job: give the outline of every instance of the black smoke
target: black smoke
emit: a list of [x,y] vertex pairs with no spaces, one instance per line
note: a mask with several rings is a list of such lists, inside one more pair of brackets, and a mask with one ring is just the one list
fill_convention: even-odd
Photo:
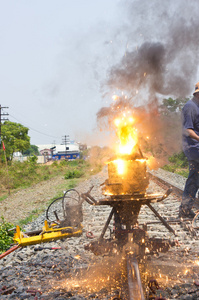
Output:
[[[103,85],[104,93],[110,95],[116,92],[120,95],[118,102],[110,105],[110,107],[102,108],[97,114],[97,118],[100,124],[104,119],[106,124],[112,124],[112,118],[127,106],[135,111],[140,112],[139,124],[142,134],[153,132],[153,148],[157,149],[160,143],[165,157],[180,149],[181,124],[179,114],[163,118],[159,110],[163,99],[171,97],[175,99],[180,97],[184,98],[192,95],[195,83],[199,81],[197,77],[199,58],[199,19],[198,15],[199,9],[199,1],[193,0],[188,1],[182,0],[176,0],[175,3],[171,0],[163,1],[156,0],[130,1],[120,1],[123,6],[125,25],[123,28],[123,40],[126,47],[122,57],[107,71],[107,78]],[[127,97],[122,96],[126,93]],[[167,133],[172,130],[171,134]]]

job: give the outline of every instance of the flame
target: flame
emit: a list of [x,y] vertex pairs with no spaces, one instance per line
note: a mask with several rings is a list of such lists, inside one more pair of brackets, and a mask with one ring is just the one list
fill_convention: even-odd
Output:
[[138,141],[137,131],[135,127],[133,127],[134,122],[135,124],[135,119],[131,116],[127,116],[126,113],[123,113],[123,116],[114,120],[114,123],[117,128],[117,134],[119,138],[120,142],[119,148],[118,150],[120,154],[131,154],[134,148]]
[[118,160],[114,160],[113,163],[115,163],[117,167],[117,173],[121,175],[124,174],[125,168],[125,161],[121,159],[116,159]]

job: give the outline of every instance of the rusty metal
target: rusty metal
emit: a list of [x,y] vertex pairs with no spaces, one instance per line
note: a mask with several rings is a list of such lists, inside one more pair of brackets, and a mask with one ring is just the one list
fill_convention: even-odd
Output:
[[154,294],[156,293],[156,290],[160,288],[158,283],[156,279],[151,279],[148,284],[148,286],[151,292]]
[[87,230],[86,237],[90,239],[91,239],[95,238],[94,234],[92,233],[94,232],[88,231]]
[[15,245],[15,246],[11,248],[5,252],[0,255],[0,259],[4,258],[6,256],[12,252],[16,250],[21,246],[19,245]]
[[106,222],[104,227],[100,236],[100,240],[102,240],[104,236],[109,225],[114,213],[114,209],[112,209]]
[[[146,163],[146,159],[143,155],[141,150],[138,144],[136,144],[133,153],[129,154],[121,154],[111,158],[107,163],[108,165],[108,178],[105,182],[104,194],[108,192],[114,195],[128,194],[132,194],[136,192],[145,193],[147,187],[149,183],[149,179],[147,175]],[[121,174],[118,170],[118,162],[122,162],[122,164],[126,171]]]
[[109,255],[115,253],[119,251],[118,244],[116,240],[110,240],[104,239],[102,240],[97,240],[90,243],[84,246],[84,249],[90,251],[92,251],[96,256],[101,255]]
[[[117,243],[119,252],[123,247],[128,241],[128,235],[132,233],[133,235],[133,242],[138,244],[141,258],[145,253],[145,248],[150,246],[152,252],[157,251],[165,249],[169,249],[172,243],[163,243],[159,244],[160,241],[156,241],[148,240],[148,244],[145,235],[145,231],[137,228],[138,218],[139,212],[142,205],[148,205],[149,207],[159,219],[164,226],[171,232],[175,235],[175,232],[169,224],[160,215],[154,208],[150,203],[163,201],[171,193],[171,189],[168,189],[164,195],[150,194],[145,194],[135,193],[131,195],[111,195],[101,199],[97,201],[91,196],[89,192],[82,194],[82,198],[93,205],[108,205],[112,207],[112,209],[102,231],[99,239],[97,243],[94,242],[89,244],[85,249],[93,251],[98,255],[102,252],[104,245],[104,236],[113,216],[114,218],[114,247],[111,239],[106,241],[106,246],[105,248],[110,254],[111,250],[115,250],[115,244]],[[141,240],[145,240],[145,243],[141,242]],[[106,253],[105,249],[103,253]],[[154,241],[154,245],[152,245]]]
[[[108,162],[108,179],[104,182],[103,197],[97,200],[90,194],[93,187],[86,193],[81,194],[82,200],[94,206],[99,205],[107,205],[112,208],[107,220],[98,239],[91,242],[85,246],[85,250],[90,250],[96,255],[109,255],[120,252],[125,251],[126,253],[127,274],[128,280],[129,300],[145,300],[140,274],[138,262],[148,254],[152,254],[160,252],[167,252],[176,242],[167,239],[149,238],[147,232],[147,224],[142,224],[142,229],[138,225],[138,218],[142,205],[147,205],[160,221],[152,223],[162,223],[172,234],[176,235],[174,230],[170,225],[156,210],[151,203],[157,203],[162,201],[167,198],[172,191],[170,186],[164,194],[147,194],[146,190],[148,183],[148,177],[146,171],[146,165],[140,150],[135,156],[121,156]],[[121,176],[117,171],[117,167],[116,163],[118,158],[124,160],[127,172]],[[110,238],[104,238],[106,232],[113,217],[114,227],[110,234]],[[159,298],[163,300],[165,298]]]
[[26,292],[31,294],[32,296],[36,296],[37,293],[41,295],[42,295],[42,292],[40,290],[32,288],[31,288],[27,290],[26,291]]
[[[97,201],[90,195],[90,190],[86,193],[82,194],[82,199],[87,201],[90,205],[109,205],[112,209],[103,228],[99,239],[92,242],[85,246],[85,250],[90,250],[96,255],[110,255],[122,251],[129,241],[132,245],[133,255],[127,250],[127,274],[128,280],[129,300],[145,300],[137,259],[143,258],[146,254],[146,249],[152,254],[159,252],[164,252],[168,251],[170,247],[174,246],[175,242],[169,240],[150,238],[149,239],[145,230],[148,226],[143,226],[143,230],[137,225],[138,221],[138,216],[142,205],[147,205],[159,219],[162,224],[171,232],[175,234],[174,230],[158,212],[154,208],[151,203],[155,202],[155,203],[163,201],[171,193],[171,189],[168,189],[166,193],[162,195],[139,193],[115,195],[110,195]],[[103,239],[112,218],[114,218],[114,224],[113,237],[108,239]]]
[[138,263],[136,259],[135,255],[128,254],[127,257],[127,270],[128,284],[129,296],[129,300],[145,300],[141,279]]
[[159,219],[162,223],[169,231],[175,235],[176,235],[175,231],[173,229],[167,222],[164,218],[161,217],[161,216],[149,202],[147,205]]
[[176,241],[172,241],[168,239],[158,238],[148,238],[150,239],[146,240],[145,247],[146,245],[149,250],[149,254],[159,253],[160,252],[165,253],[172,247],[178,244],[178,242]]
[[122,300],[121,293],[121,291],[117,291],[114,296],[113,296],[108,300]]
[[9,288],[5,286],[3,286],[1,290],[0,288],[0,294],[3,295],[8,295],[12,293],[16,288],[17,287],[12,286],[14,287],[9,287]]

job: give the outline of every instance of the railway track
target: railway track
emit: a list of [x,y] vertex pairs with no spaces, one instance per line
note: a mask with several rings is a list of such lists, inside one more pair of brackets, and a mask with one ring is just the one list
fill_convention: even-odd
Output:
[[[183,220],[178,218],[176,214],[176,209],[180,205],[180,201],[183,193],[183,189],[177,186],[170,181],[168,181],[161,177],[153,174],[149,172],[150,179],[156,184],[165,190],[172,189],[172,194],[175,195],[175,204],[174,206],[175,212],[173,217],[163,217],[162,220],[146,221],[142,224],[140,224],[144,221],[140,218],[139,226],[144,226],[145,230],[149,229],[148,233],[152,235],[152,237],[159,235],[157,231],[150,230],[153,229],[149,227],[153,226],[155,227],[158,225],[165,225],[163,220],[173,228],[173,232],[169,227],[165,226],[168,232],[166,233],[165,229],[161,233],[168,238],[169,231],[174,234],[177,239],[179,244],[184,242],[184,236],[181,232],[186,233],[186,239],[188,235],[190,239],[198,240],[198,225],[194,227],[192,220],[188,219]],[[141,279],[142,277],[139,270],[139,263],[135,256],[127,255],[127,270],[128,292],[128,300],[139,300],[158,299],[162,299],[166,300],[168,298],[155,296],[155,293],[153,289],[149,290],[148,296],[146,290],[146,283],[143,288]],[[149,281],[152,282],[155,287],[159,286],[157,281],[158,280],[154,279]],[[199,209],[199,199],[196,199],[195,208]],[[170,200],[166,199],[165,202],[172,201]],[[122,298],[114,298],[117,299],[124,299]],[[142,213],[141,211],[140,215],[141,217]]]
[[[83,247],[89,240],[85,233],[80,238],[67,241],[68,249],[66,252],[63,248],[54,252],[47,250],[39,251],[35,252],[33,246],[29,249],[18,250],[8,258],[8,264],[3,271],[1,285],[15,285],[15,278],[17,278],[17,283],[20,287],[33,284],[35,288],[40,286],[40,292],[43,288],[43,295],[48,294],[45,299],[54,299],[58,292],[63,293],[65,289],[68,294],[66,299],[70,299],[70,293],[72,299],[93,299],[108,300],[112,299],[116,300],[120,299],[127,300],[143,300],[154,299],[152,295],[158,299],[184,299],[180,293],[185,293],[187,289],[181,285],[190,278],[190,296],[194,293],[193,280],[197,281],[198,266],[194,261],[198,262],[198,251],[199,245],[197,231],[192,229],[192,223],[188,219],[185,223],[177,219],[178,209],[182,190],[176,191],[173,184],[156,176],[151,176],[150,187],[152,191],[164,193],[165,190],[172,187],[173,191],[168,197],[161,202],[151,204],[174,230],[175,234],[167,229],[146,204],[141,208],[138,219],[139,225],[147,227],[147,232],[150,237],[159,237],[165,239],[172,239],[177,240],[179,246],[171,247],[169,251],[162,254],[154,251],[154,255],[147,255],[146,260],[140,260],[136,257],[131,255],[127,256],[124,264],[126,271],[125,277],[117,279],[109,290],[107,286],[113,277],[111,270],[116,262],[116,258],[112,257],[107,264],[108,257],[95,257],[89,253],[84,251]],[[93,232],[93,237],[99,235],[105,220],[110,213],[111,208],[102,206],[92,206],[84,202],[84,229]],[[68,277],[69,273],[69,267],[64,267],[63,261],[71,264],[70,255],[81,257],[73,260],[74,264],[73,270],[80,274],[80,270],[86,269],[82,276],[78,277],[71,271],[71,278],[72,286],[69,285],[70,281]],[[112,234],[110,229],[115,226],[111,221],[105,234],[105,238]],[[149,286],[153,289],[159,285],[163,290],[157,290],[155,295],[150,292]],[[174,294],[176,289],[175,285],[180,286],[179,296]],[[98,182],[99,189],[94,190],[94,195],[100,194],[100,182]],[[26,251],[30,253],[30,260],[26,262],[27,256],[25,256]],[[119,262],[116,267],[116,274],[120,268]],[[88,290],[94,288],[96,284],[96,289],[94,293]],[[11,279],[6,275],[6,272],[11,273]],[[84,282],[90,278],[90,285]],[[113,296],[113,289],[119,291]],[[55,283],[49,287],[50,280]],[[38,299],[42,299],[42,295],[37,295]],[[7,298],[2,296],[2,299],[9,299],[9,294]],[[40,282],[44,282],[41,288]],[[171,292],[166,293],[167,289]],[[18,298],[20,300],[20,291]],[[11,299],[14,299],[11,293]],[[193,270],[194,274],[190,274]],[[21,278],[18,274],[22,274]],[[81,286],[76,288],[77,285]]]
[[[179,219],[177,215],[178,214],[178,210],[183,192],[183,189],[176,185],[171,181],[166,180],[162,177],[149,172],[150,181],[152,181],[156,184],[162,189],[166,191],[168,188],[172,190],[172,194],[174,197],[172,200],[166,199],[164,204],[167,211],[169,201],[172,201],[173,212],[173,216],[170,215],[163,211],[164,216],[163,218],[167,223],[171,225],[173,229],[180,245],[184,244],[185,249],[186,248],[186,244],[185,240],[191,240],[198,241],[199,235],[198,228],[199,230],[198,221],[198,217],[195,218],[195,220],[185,219]],[[139,225],[144,225],[140,223],[142,223],[144,223],[146,231],[150,226],[155,226],[163,223],[159,220],[151,220],[149,221],[145,219],[143,222],[142,215],[142,211],[140,211]],[[149,296],[146,298],[141,295],[141,293],[139,297],[134,297],[135,291],[129,289],[129,299],[141,299],[139,300],[145,299],[167,299],[163,297],[151,298]],[[161,231],[161,233],[153,230],[151,227],[147,232],[153,236],[158,236],[162,234],[165,237],[170,237],[170,235],[164,230]],[[194,208],[198,210],[199,208],[199,200],[197,197],[194,206]],[[187,242],[187,251],[190,251],[189,247]],[[199,255],[196,251],[194,255]],[[136,286],[139,282],[139,278],[136,284]],[[140,278],[140,275],[137,277]],[[129,280],[132,282],[132,279]],[[159,205],[162,206],[162,204]],[[172,213],[172,208],[171,211]]]
[[[171,188],[172,188],[172,193],[176,194],[180,199],[179,200],[181,199],[183,192],[183,188],[180,187],[173,183],[171,179],[170,182],[168,179],[166,180],[162,177],[159,175],[155,175],[151,172],[149,170],[148,175],[149,173],[149,178],[152,180],[164,189]],[[196,209],[199,209],[199,198],[197,197],[194,205]]]
[[[157,243],[154,247],[154,254],[158,254],[156,247],[158,248],[159,243],[163,241],[162,248],[166,247],[164,253],[169,249],[172,244],[169,240],[172,234],[174,239],[175,237],[175,242],[173,242],[173,246],[179,244],[184,244],[184,231],[187,239],[198,239],[198,233],[196,229],[193,225],[193,222],[189,219],[180,219],[177,217],[178,213],[178,209],[183,191],[182,189],[162,178],[154,175],[150,172],[150,181],[152,181],[162,189],[165,191],[169,189],[169,194],[171,189],[175,199],[165,197],[164,203],[153,203],[153,205],[147,202],[143,210],[149,207],[150,211],[146,219],[146,214],[143,213],[142,208],[141,209],[138,217],[139,225],[142,228],[151,236],[151,241]],[[134,255],[132,256],[127,254],[126,261],[127,274],[128,288],[128,296],[124,296],[125,298],[115,298],[113,299],[127,299],[131,300],[158,299],[167,299],[162,297],[157,298],[157,297],[152,298],[151,293],[149,293],[150,297],[146,296],[146,284],[142,288],[141,278],[143,277],[139,270],[140,260],[142,265],[145,261],[139,258],[139,252],[138,256]],[[113,209],[109,218],[103,230],[103,237],[108,226],[111,218],[113,214]],[[168,246],[167,248],[164,243],[167,239]],[[170,213],[169,215],[168,211],[168,207],[171,206]],[[157,230],[157,227],[163,226],[163,228]],[[89,204],[93,197],[89,197]],[[160,209],[165,206],[166,211]],[[152,281],[158,285],[157,280]],[[106,202],[104,199],[103,204]],[[143,215],[145,216],[143,221]],[[97,203],[95,201],[95,206]],[[163,213],[163,216],[160,214]],[[158,205],[160,208],[159,210]]]

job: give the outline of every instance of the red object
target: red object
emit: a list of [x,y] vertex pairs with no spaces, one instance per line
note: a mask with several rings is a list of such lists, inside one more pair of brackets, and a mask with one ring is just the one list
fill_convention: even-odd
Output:
[[4,258],[6,256],[20,247],[20,245],[17,245],[13,247],[8,250],[0,255],[0,259]]
[[12,293],[16,288],[14,287],[6,288],[5,286],[0,290],[0,294],[3,295],[8,295]]
[[36,289],[33,288],[32,290],[31,288],[26,291],[26,292],[31,294],[32,296],[36,296],[36,293],[39,293],[41,296],[42,292],[40,290]]
[[3,149],[5,152],[5,146],[3,140],[2,143]]
[[94,234],[90,231],[89,230],[86,234],[86,237],[90,239],[91,239],[95,238]]

